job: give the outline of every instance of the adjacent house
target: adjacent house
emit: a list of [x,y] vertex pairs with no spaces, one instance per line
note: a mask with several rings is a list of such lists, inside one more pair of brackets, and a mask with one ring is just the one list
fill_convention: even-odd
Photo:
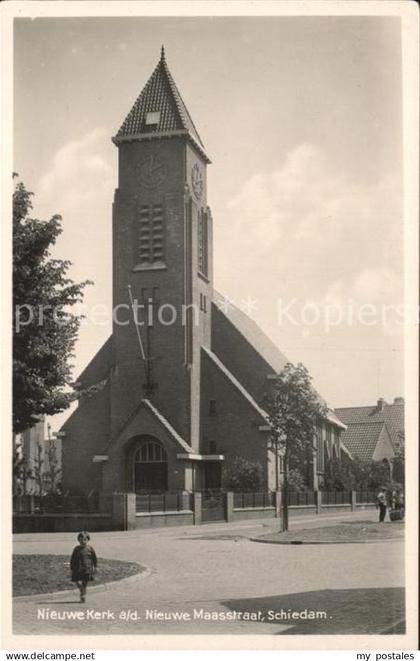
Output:
[[375,406],[339,408],[334,411],[337,415],[347,426],[341,437],[342,442],[353,457],[367,462],[372,461],[379,461],[393,458],[396,452],[404,442],[404,398],[396,397],[391,405],[381,397]]

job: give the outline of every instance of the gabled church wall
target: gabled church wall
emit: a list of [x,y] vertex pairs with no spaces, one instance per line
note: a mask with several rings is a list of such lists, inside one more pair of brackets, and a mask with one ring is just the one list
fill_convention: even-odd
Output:
[[177,454],[183,451],[165,428],[144,408],[140,408],[137,414],[124,430],[118,439],[110,442],[107,451],[109,459],[103,467],[103,491],[108,492],[121,490],[134,491],[133,472],[133,462],[136,445],[136,437],[143,436],[152,436],[161,443],[164,448],[168,458],[168,491],[179,491],[185,489],[185,460],[177,459]]
[[212,325],[212,350],[252,396],[259,405],[263,406],[264,396],[269,392],[270,382],[266,376],[275,373],[273,369],[256,350],[236,328],[226,315],[219,310],[216,304],[213,304]]
[[106,453],[110,430],[109,423],[109,405],[110,387],[107,383],[101,390],[86,398],[73,413],[63,427],[65,434],[62,444],[62,455],[63,487],[64,491],[69,490],[73,493],[89,493],[92,489],[99,492],[102,488],[101,479],[101,469],[100,464],[93,463],[94,455]]
[[104,343],[79,376],[78,380],[83,388],[98,383],[109,376],[109,372],[112,366],[112,334]]
[[[215,453],[225,455],[224,466],[231,465],[235,457],[240,456],[250,461],[260,463],[262,467],[264,483],[261,488],[266,488],[268,479],[267,452],[267,432],[259,431],[259,426],[264,425],[264,420],[250,403],[219,369],[206,354],[202,351],[202,375],[201,430],[202,434],[201,445],[203,453],[210,453],[210,443],[216,443]],[[210,399],[215,402],[211,410]]]

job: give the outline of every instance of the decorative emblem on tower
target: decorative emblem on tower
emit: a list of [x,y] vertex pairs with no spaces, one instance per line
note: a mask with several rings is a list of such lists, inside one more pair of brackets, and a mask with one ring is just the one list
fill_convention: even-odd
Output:
[[155,155],[151,154],[139,164],[139,169],[140,183],[146,188],[154,188],[162,184],[166,178],[167,170],[166,165]]
[[202,195],[204,186],[202,173],[198,165],[195,164],[191,172],[191,178],[192,188],[195,195],[197,199],[200,199]]

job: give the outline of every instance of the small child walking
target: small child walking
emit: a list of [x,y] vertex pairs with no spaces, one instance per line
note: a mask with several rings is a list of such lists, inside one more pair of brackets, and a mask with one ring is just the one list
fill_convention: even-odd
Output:
[[77,584],[80,592],[80,600],[83,604],[86,599],[87,582],[93,580],[95,571],[97,566],[97,557],[94,548],[88,544],[90,537],[89,533],[85,531],[78,532],[77,538],[79,545],[74,548],[70,561],[71,576],[71,580]]

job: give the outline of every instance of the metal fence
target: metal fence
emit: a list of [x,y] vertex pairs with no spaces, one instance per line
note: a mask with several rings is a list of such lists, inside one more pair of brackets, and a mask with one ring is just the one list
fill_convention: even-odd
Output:
[[307,491],[305,492],[288,492],[288,506],[315,506],[315,495],[313,491]]
[[346,505],[351,504],[351,491],[322,491],[322,505]]
[[90,495],[75,495],[47,494],[42,496],[36,495],[22,495],[13,497],[13,512],[18,513],[42,514],[44,513],[84,513],[97,512],[99,508],[99,498],[97,492]]
[[239,493],[235,492],[233,498],[233,504],[234,508],[238,509],[253,508],[257,508],[274,507],[274,492],[251,492]]
[[159,494],[136,494],[136,512],[139,513],[164,512],[170,512],[191,511],[193,506],[192,500],[193,496],[191,493],[177,492],[167,492]]
[[356,491],[356,500],[357,504],[367,504],[376,503],[376,501],[377,493],[374,491],[362,490],[360,491]]

